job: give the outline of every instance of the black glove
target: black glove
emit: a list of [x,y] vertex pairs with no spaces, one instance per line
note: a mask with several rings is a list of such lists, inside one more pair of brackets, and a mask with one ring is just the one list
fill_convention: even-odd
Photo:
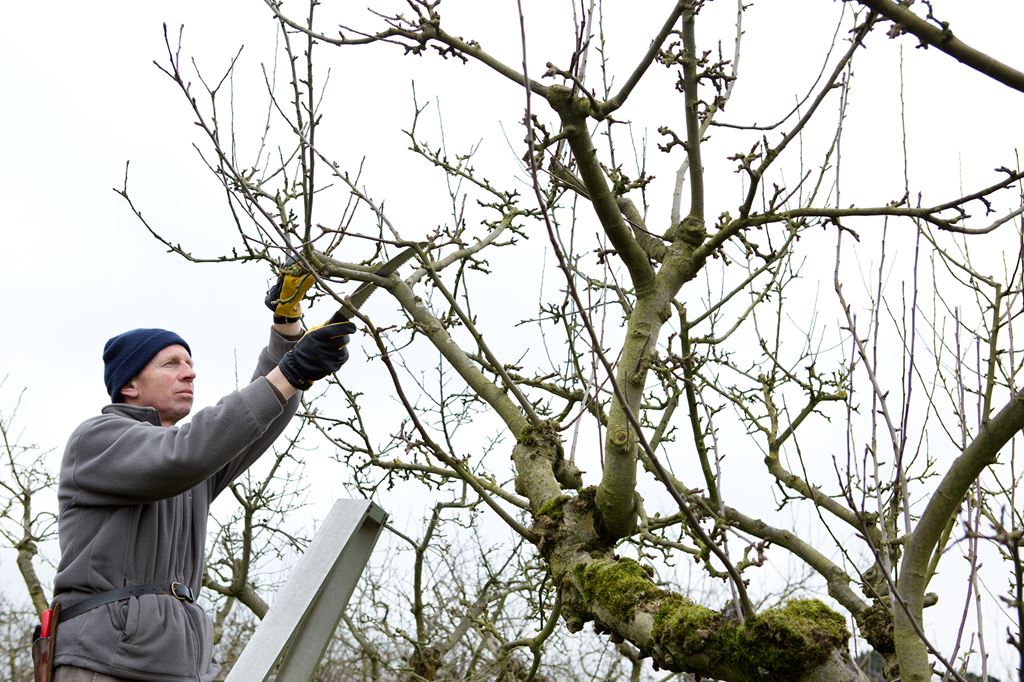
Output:
[[333,317],[331,322],[308,330],[290,351],[284,355],[278,366],[291,385],[300,390],[308,390],[313,383],[339,370],[350,357],[346,347],[352,334],[357,329],[351,321],[335,322]]
[[277,281],[268,291],[265,300],[266,307],[274,311],[274,323],[289,323],[297,321],[302,316],[301,303],[306,293],[315,281],[314,277],[303,271],[293,258],[289,257],[284,266],[280,269]]

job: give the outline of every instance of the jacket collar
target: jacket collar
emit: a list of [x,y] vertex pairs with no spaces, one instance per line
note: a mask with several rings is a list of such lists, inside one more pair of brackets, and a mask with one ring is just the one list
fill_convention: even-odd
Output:
[[114,403],[106,406],[100,411],[104,414],[110,414],[129,418],[138,421],[147,422],[157,426],[161,425],[158,411],[154,407],[131,405],[120,403]]

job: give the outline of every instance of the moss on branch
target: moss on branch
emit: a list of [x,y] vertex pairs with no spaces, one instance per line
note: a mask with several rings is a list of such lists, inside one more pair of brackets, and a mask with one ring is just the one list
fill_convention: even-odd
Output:
[[655,643],[673,658],[697,656],[706,657],[717,664],[736,671],[742,679],[763,680],[798,679],[827,660],[834,651],[845,649],[850,636],[843,618],[818,600],[792,600],[781,607],[764,611],[745,623],[740,623],[728,615],[692,603],[676,594],[664,598],[655,618],[652,636]]
[[793,600],[778,608],[766,610],[741,623],[730,608],[721,612],[702,606],[658,585],[651,570],[632,559],[615,557],[607,540],[603,540],[597,522],[594,488],[582,488],[577,494],[552,496],[535,510],[535,528],[542,537],[538,547],[551,566],[551,575],[563,590],[562,614],[567,628],[574,633],[592,622],[598,632],[611,634],[613,641],[628,640],[660,668],[730,680],[861,680],[848,655],[849,636],[845,619],[818,600]]
[[825,663],[838,651],[845,651],[850,637],[844,618],[818,600],[792,600],[780,607],[766,610],[742,623],[728,610],[721,612],[696,604],[677,594],[662,589],[654,583],[648,570],[632,559],[596,559],[575,567],[573,573],[581,602],[590,606],[590,614],[574,613],[572,619],[579,628],[585,620],[594,619],[599,631],[619,632],[630,629],[636,635],[638,622],[652,623],[649,628],[643,627],[647,635],[634,643],[660,667],[671,670],[696,672],[740,680],[798,680]]
[[650,574],[638,563],[630,559],[603,559],[594,561],[576,568],[577,583],[581,589],[582,595],[588,603],[599,606],[617,620],[628,621],[634,618],[638,606],[654,601],[667,594],[652,583]]

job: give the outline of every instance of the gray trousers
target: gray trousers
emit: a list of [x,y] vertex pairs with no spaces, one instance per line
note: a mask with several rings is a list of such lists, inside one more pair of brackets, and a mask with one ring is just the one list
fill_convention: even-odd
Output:
[[71,666],[59,666],[54,671],[53,682],[132,682],[124,678],[115,677],[85,669]]

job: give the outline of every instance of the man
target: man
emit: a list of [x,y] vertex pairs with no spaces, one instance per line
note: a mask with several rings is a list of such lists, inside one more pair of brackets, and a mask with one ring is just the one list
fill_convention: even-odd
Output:
[[266,298],[275,315],[269,343],[260,355],[252,383],[194,414],[188,425],[175,425],[192,410],[194,378],[190,347],[178,334],[161,329],[136,329],[111,338],[104,348],[104,380],[112,403],[77,428],[68,441],[59,478],[59,537],[62,554],[53,594],[62,607],[56,641],[54,682],[142,680],[168,682],[213,680],[220,668],[212,654],[212,629],[209,617],[194,601],[201,587],[208,513],[211,501],[273,444],[296,411],[299,391],[339,369],[349,357],[345,346],[356,327],[349,322],[330,323],[300,336],[300,303],[313,278],[301,275],[282,275]]

